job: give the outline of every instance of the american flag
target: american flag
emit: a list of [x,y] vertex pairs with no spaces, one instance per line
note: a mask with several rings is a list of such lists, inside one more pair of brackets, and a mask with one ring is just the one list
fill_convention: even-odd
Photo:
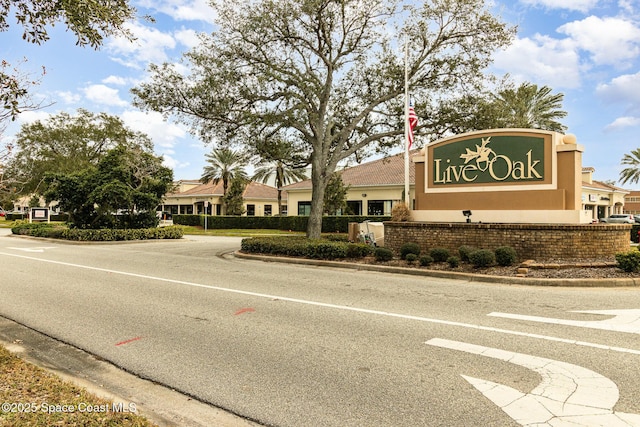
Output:
[[417,125],[418,121],[418,117],[412,105],[409,106],[408,115],[408,150],[409,148],[410,150],[414,140],[414,132],[413,134],[414,129]]

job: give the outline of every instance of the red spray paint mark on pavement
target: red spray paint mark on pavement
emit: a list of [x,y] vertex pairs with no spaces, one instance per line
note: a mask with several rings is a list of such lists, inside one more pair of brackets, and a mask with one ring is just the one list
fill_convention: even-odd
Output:
[[138,337],[134,338],[116,343],[115,346],[119,346],[127,344],[141,339],[143,337]]
[[247,307],[249,308],[243,308],[237,311],[236,311],[234,315],[238,315],[246,313],[255,312],[255,309],[253,308]]

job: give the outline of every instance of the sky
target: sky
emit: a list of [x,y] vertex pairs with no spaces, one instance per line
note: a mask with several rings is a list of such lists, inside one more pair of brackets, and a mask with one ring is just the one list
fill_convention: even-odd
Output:
[[[569,114],[562,122],[584,147],[583,166],[595,168],[594,180],[617,181],[622,169],[621,160],[624,155],[640,147],[640,0],[492,0],[492,11],[506,23],[518,27],[517,35],[510,48],[496,53],[490,71],[500,76],[508,73],[516,83],[527,82],[551,87],[554,93],[564,93],[563,109]],[[159,114],[142,112],[131,105],[130,89],[148,78],[146,70],[149,63],[178,62],[182,54],[198,44],[197,33],[214,31],[214,14],[207,0],[131,0],[139,16],[147,14],[154,17],[155,23],[140,20],[128,25],[138,40],[133,43],[111,37],[99,51],[75,46],[75,37],[61,24],[50,31],[51,40],[42,45],[31,45],[21,40],[22,27],[15,25],[15,18],[9,17],[10,31],[0,33],[0,57],[14,64],[24,58],[28,61],[20,68],[36,73],[45,65],[46,73],[34,95],[55,104],[38,111],[24,113],[5,132],[0,143],[10,142],[22,124],[44,119],[63,110],[71,114],[82,108],[96,113],[103,112],[120,117],[129,128],[146,133],[154,142],[156,154],[164,156],[165,164],[173,169],[175,179],[200,179],[206,156],[212,148],[190,135],[186,128],[163,120]],[[623,188],[638,189],[640,184],[626,184]]]

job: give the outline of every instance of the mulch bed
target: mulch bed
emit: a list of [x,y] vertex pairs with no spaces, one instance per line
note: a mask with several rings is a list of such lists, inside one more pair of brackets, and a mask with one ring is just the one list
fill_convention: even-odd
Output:
[[[568,261],[564,260],[547,260],[543,262],[536,262],[532,261],[506,267],[494,266],[486,268],[477,268],[467,263],[461,263],[457,268],[452,268],[446,263],[434,263],[424,268],[417,262],[410,265],[405,261],[397,259],[386,262],[377,262],[374,257],[367,257],[360,260],[352,260],[352,262],[399,267],[422,269],[502,276],[510,276],[515,277],[522,273],[524,277],[541,278],[589,278],[594,279],[617,278],[640,278],[640,273],[627,273],[617,267],[614,259],[585,259]],[[525,274],[520,268],[527,268]]]

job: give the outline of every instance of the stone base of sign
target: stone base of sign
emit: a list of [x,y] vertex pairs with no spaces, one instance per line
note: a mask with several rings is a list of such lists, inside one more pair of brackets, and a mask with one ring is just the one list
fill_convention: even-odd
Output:
[[[476,210],[470,209],[471,213],[470,219],[475,223],[498,223],[553,224],[591,224],[594,220],[592,211],[574,210]],[[413,210],[411,213],[412,220],[423,222],[437,222],[464,221],[465,217],[462,210]]]
[[434,248],[446,248],[453,254],[457,255],[459,247],[465,245],[477,248],[493,250],[501,246],[509,246],[515,249],[519,259],[548,260],[566,260],[612,258],[618,253],[630,250],[631,244],[630,235],[631,225],[623,224],[526,224],[484,223],[442,223],[420,222],[384,222],[385,246],[398,254],[401,246],[408,242],[418,243],[423,251],[427,252]]

